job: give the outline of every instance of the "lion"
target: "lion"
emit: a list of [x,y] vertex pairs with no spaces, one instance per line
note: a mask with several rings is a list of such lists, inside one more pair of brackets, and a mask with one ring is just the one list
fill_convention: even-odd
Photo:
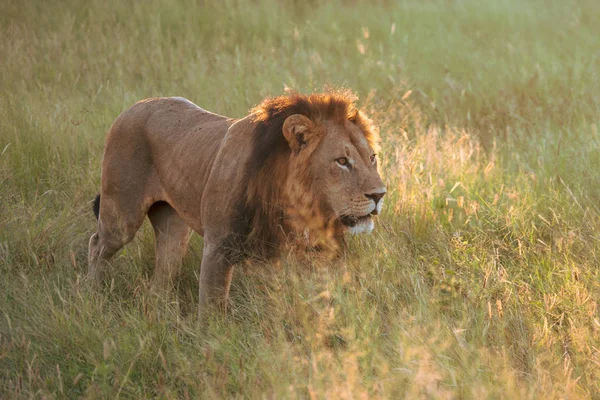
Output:
[[376,154],[380,138],[372,121],[355,106],[356,96],[349,91],[330,90],[306,95],[295,92],[265,99],[244,118],[234,119],[212,113],[181,97],[153,98],[140,101],[121,114],[110,127],[105,143],[101,174],[101,191],[93,204],[98,228],[89,241],[89,279],[97,282],[103,274],[107,260],[132,240],[147,215],[155,233],[155,268],[152,280],[156,287],[168,288],[176,275],[192,231],[204,237],[199,283],[199,316],[208,308],[226,306],[234,266],[251,257],[266,259],[277,256],[286,243],[305,240],[307,248],[322,246],[328,237],[338,250],[346,233],[371,232],[374,226],[373,217],[381,212],[386,188],[379,174]]

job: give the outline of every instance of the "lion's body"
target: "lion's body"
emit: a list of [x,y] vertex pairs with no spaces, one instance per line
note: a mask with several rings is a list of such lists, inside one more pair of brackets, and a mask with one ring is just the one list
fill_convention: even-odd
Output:
[[[189,102],[176,98],[151,99],[138,103],[120,115],[111,128],[107,136],[102,169],[102,201],[101,206],[104,210],[112,199],[128,203],[119,205],[118,209],[132,208],[130,214],[140,214],[141,223],[151,205],[159,201],[167,202],[189,223],[191,228],[202,235],[201,208],[201,201],[211,169],[212,164],[220,148],[232,120],[205,111]],[[126,196],[118,197],[110,195],[116,192],[128,193]]]
[[[370,173],[367,184],[364,177],[355,179],[351,184],[362,185],[354,203],[362,211],[352,214],[338,213],[327,196],[339,197],[350,190],[339,187],[329,194],[315,193],[329,190],[312,167],[314,159],[328,142],[339,147],[330,132],[342,132],[340,125],[348,124],[345,115],[319,113],[325,104],[303,104],[309,97],[296,95],[303,108],[292,102],[285,108],[274,103],[279,97],[257,107],[250,116],[237,120],[211,113],[182,98],[160,98],[141,101],[120,115],[112,125],[107,136],[102,167],[102,182],[97,233],[90,238],[90,274],[95,280],[101,271],[101,264],[132,239],[147,215],[155,230],[156,267],[154,281],[159,287],[169,284],[185,251],[191,229],[204,236],[204,250],[200,281],[200,306],[227,298],[233,265],[252,252],[266,256],[276,254],[281,243],[288,235],[304,231],[325,228],[339,240],[343,232],[342,217],[355,221],[370,219],[370,214],[379,212],[378,199],[372,204],[368,193],[383,186],[377,174]],[[368,120],[355,113],[351,131],[347,136],[360,162],[375,144],[375,133],[366,132]],[[315,136],[295,151],[294,138],[302,132],[308,132],[308,125]],[[340,109],[342,114],[350,112],[346,99],[340,98],[331,107]],[[350,179],[337,167],[328,172]],[[299,114],[310,114],[314,121],[297,119]],[[311,218],[321,220],[317,225],[309,223]],[[345,203],[338,210],[347,209]]]

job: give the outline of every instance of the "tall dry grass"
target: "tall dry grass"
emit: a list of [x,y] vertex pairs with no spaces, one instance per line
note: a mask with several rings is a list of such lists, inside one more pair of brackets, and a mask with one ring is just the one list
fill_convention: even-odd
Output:
[[[10,0],[0,3],[0,368],[0,397],[171,398],[199,397],[414,398],[596,398],[600,395],[599,302],[600,90],[598,50],[600,6],[596,1],[521,1],[291,2],[99,1],[19,2]],[[325,266],[289,258],[277,264],[252,264],[235,270],[230,314],[197,323],[195,314],[202,240],[195,236],[175,293],[162,298],[148,289],[152,271],[152,234],[149,225],[115,259],[111,279],[100,293],[84,290],[79,283],[86,269],[86,246],[95,224],[90,205],[99,187],[99,168],[105,130],[121,111],[141,98],[162,95],[185,96],[208,109],[239,118],[266,95],[280,94],[286,85],[308,92],[328,84],[346,85],[358,91],[362,104],[380,125],[384,142],[381,158],[389,193],[374,235],[349,239],[350,251],[343,259]]]

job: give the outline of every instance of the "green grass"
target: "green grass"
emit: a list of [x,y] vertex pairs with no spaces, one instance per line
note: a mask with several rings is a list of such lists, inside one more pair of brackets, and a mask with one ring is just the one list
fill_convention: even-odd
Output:
[[[374,2],[348,1],[146,1],[35,2],[7,0],[0,5],[0,397],[169,398],[193,397],[304,398],[600,398],[600,51],[600,3],[596,1],[489,0]],[[287,85],[307,92],[331,84],[351,87],[380,126],[383,139],[382,167],[390,193],[374,235],[350,239],[350,252],[341,260],[326,266],[285,259],[281,265],[249,265],[235,270],[230,314],[197,322],[195,314],[202,240],[195,235],[176,292],[166,299],[148,290],[153,258],[152,231],[148,225],[114,260],[111,281],[98,293],[79,287],[86,270],[87,241],[96,227],[90,204],[99,189],[101,156],[105,133],[117,114],[141,98],[168,95],[185,96],[209,110],[240,118],[266,95],[280,94]]]

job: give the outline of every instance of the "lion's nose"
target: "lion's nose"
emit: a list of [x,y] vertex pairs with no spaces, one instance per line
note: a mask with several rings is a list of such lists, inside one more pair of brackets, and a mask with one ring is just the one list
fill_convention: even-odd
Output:
[[366,197],[372,200],[377,204],[379,201],[387,192],[384,188],[383,190],[380,190],[365,194]]

